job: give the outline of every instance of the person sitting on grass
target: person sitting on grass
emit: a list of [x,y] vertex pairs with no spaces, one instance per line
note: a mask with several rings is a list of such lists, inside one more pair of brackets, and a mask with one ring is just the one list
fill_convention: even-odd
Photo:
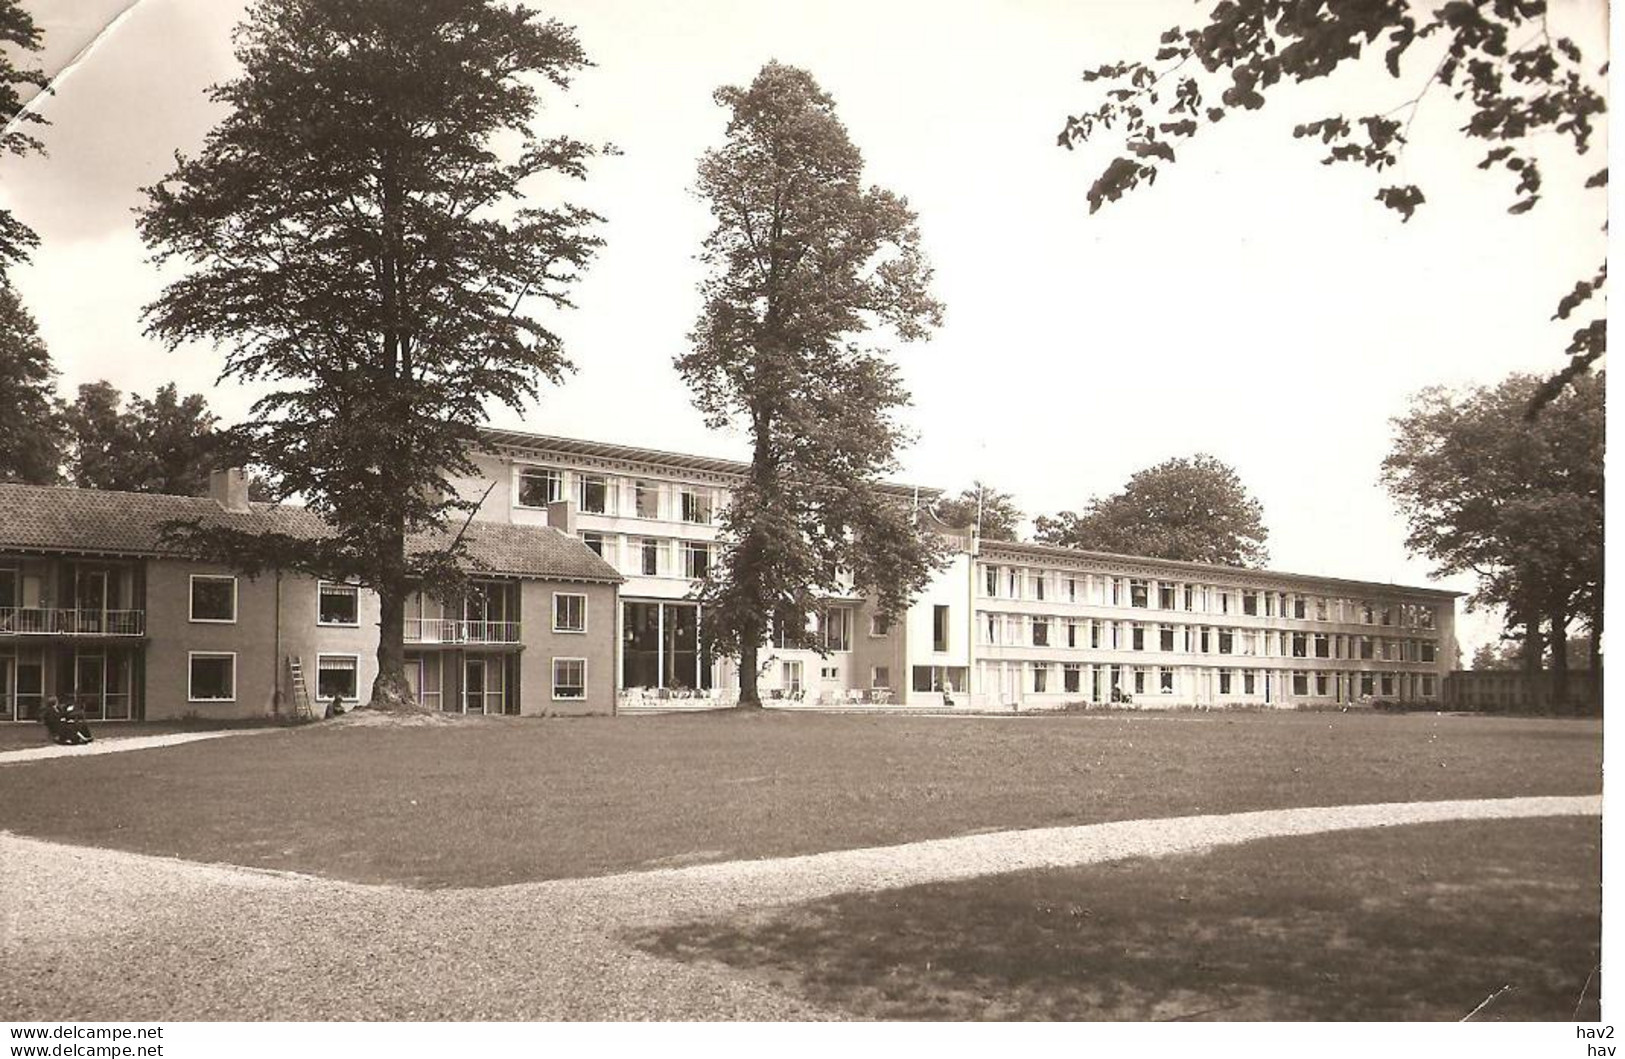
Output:
[[332,719],[341,715],[345,712],[343,701],[342,694],[336,692],[328,706],[325,712],[325,719]]

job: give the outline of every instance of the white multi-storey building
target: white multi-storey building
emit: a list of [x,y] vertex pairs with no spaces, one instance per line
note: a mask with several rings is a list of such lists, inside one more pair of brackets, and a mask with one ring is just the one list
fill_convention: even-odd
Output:
[[[898,621],[887,623],[857,594],[831,597],[816,630],[828,654],[769,643],[760,682],[765,696],[817,702],[1033,707],[1130,700],[1137,705],[1325,704],[1436,699],[1455,658],[1454,601],[1460,593],[975,539],[971,530],[941,525],[928,512],[941,490],[893,485],[898,502],[914,504],[951,546],[950,560]],[[690,591],[716,557],[719,515],[749,465],[734,461],[488,428],[476,478],[458,484],[463,496],[483,499],[478,518],[523,524],[548,524],[548,505],[569,524],[557,527],[580,538],[625,577],[617,621],[617,683],[623,699],[699,696],[726,701],[738,690],[737,674],[726,660],[712,659],[699,633],[699,611]]]

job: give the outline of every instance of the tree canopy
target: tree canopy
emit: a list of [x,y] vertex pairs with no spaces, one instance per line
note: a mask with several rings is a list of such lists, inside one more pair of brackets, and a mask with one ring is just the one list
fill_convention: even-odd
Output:
[[939,499],[935,507],[935,515],[947,525],[957,527],[980,525],[982,539],[1000,541],[1017,541],[1024,512],[1017,507],[1013,497],[977,480],[970,488],[961,491],[958,495]]
[[1191,458],[1174,458],[1134,474],[1121,491],[1104,498],[1092,498],[1082,514],[1064,511],[1053,517],[1041,516],[1035,520],[1035,537],[1040,542],[1089,550],[1237,566],[1262,566],[1267,560],[1266,531],[1261,504],[1249,494],[1234,469],[1210,455],[1199,454]]
[[835,114],[834,102],[805,70],[769,62],[748,87],[723,87],[714,97],[729,113],[725,143],[703,155],[696,191],[711,208],[715,224],[703,244],[702,312],[676,365],[710,426],[741,425],[751,440],[750,470],[722,517],[723,551],[695,592],[704,605],[706,636],[719,654],[740,658],[741,703],[758,704],[757,652],[775,626],[797,640],[832,593],[844,592],[843,573],[889,615],[901,612],[931,574],[934,544],[919,528],[907,504],[881,488],[905,436],[894,415],[908,400],[895,368],[877,347],[887,338],[918,340],[940,323],[941,307],[928,293],[930,271],[920,247],[915,215],[901,196],[862,183],[863,159]]
[[196,496],[206,494],[219,446],[215,429],[219,419],[208,410],[206,400],[198,393],[181,398],[174,383],[164,385],[149,399],[132,393],[126,403],[121,392],[106,381],[80,385],[76,400],[62,411],[68,434],[67,471],[72,483],[83,488]]
[[[41,47],[41,34],[31,16],[17,0],[0,0],[0,153],[19,155],[43,151],[42,143],[30,133],[29,127],[46,124],[45,119],[36,111],[25,106],[24,94],[29,86],[45,91],[49,82],[37,67],[19,67],[14,58],[19,53],[37,52]],[[23,260],[38,241],[34,232],[6,209],[0,207],[0,283],[9,268]]]
[[55,484],[59,478],[62,459],[63,429],[58,413],[54,382],[56,376],[46,346],[38,335],[37,325],[11,286],[0,281],[0,409],[6,410],[0,414],[0,481],[18,481],[35,484]]
[[[1607,104],[1599,86],[1606,64],[1587,63],[1574,40],[1550,33],[1545,0],[1449,0],[1443,3],[1388,0],[1218,0],[1202,25],[1167,29],[1152,57],[1110,63],[1085,72],[1084,80],[1100,85],[1099,104],[1067,119],[1058,142],[1070,150],[1114,132],[1122,146],[1099,170],[1087,194],[1091,212],[1154,180],[1162,166],[1176,162],[1176,149],[1237,111],[1257,110],[1283,85],[1323,78],[1344,67],[1381,63],[1392,78],[1417,81],[1415,94],[1388,111],[1352,117],[1338,113],[1295,126],[1293,136],[1319,141],[1327,150],[1323,162],[1363,165],[1380,174],[1394,168],[1402,155],[1417,107],[1431,91],[1449,92],[1465,111],[1461,135],[1485,146],[1479,169],[1499,169],[1513,182],[1511,214],[1528,212],[1548,190],[1542,180],[1541,152],[1553,146],[1586,155]],[[1605,351],[1605,308],[1594,296],[1606,280],[1606,264],[1578,278],[1556,306],[1554,319],[1575,320],[1567,366],[1533,394],[1538,407],[1595,362]],[[1375,199],[1408,220],[1427,198],[1416,184],[1388,184],[1377,189]],[[1585,182],[1586,189],[1606,187],[1607,171],[1601,164]]]
[[1408,413],[1394,420],[1395,442],[1383,465],[1383,480],[1409,525],[1408,548],[1433,560],[1440,575],[1471,573],[1480,579],[1473,605],[1504,605],[1510,626],[1522,625],[1530,666],[1538,665],[1545,644],[1553,650],[1553,668],[1562,671],[1570,621],[1578,617],[1596,638],[1601,634],[1604,509],[1605,372],[1581,376],[1551,404],[1552,413],[1528,422],[1520,413],[1543,383],[1532,375],[1514,375],[1498,384],[1455,392],[1439,386],[1418,393]]
[[195,157],[184,157],[148,194],[138,227],[157,258],[184,270],[145,311],[148,331],[171,345],[204,340],[224,349],[223,378],[272,387],[229,438],[235,452],[267,471],[279,495],[299,494],[334,530],[330,539],[304,542],[175,526],[180,543],[251,570],[269,564],[358,580],[378,592],[382,608],[379,665],[371,705],[408,708],[402,642],[405,599],[415,589],[454,582],[462,553],[455,540],[443,555],[408,556],[408,535],[443,526],[473,505],[453,490],[452,478],[473,473],[468,455],[488,401],[519,407],[569,368],[559,339],[540,312],[568,306],[566,291],[598,246],[591,212],[569,205],[545,206],[558,177],[582,178],[592,148],[567,136],[539,137],[532,124],[544,88],[562,89],[587,61],[571,30],[525,7],[488,0],[340,0],[257,0],[234,38],[241,74],[209,92],[228,111]]

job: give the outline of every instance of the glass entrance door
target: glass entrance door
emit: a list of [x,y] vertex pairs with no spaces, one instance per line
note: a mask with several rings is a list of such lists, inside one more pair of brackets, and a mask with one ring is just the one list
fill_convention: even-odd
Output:
[[467,658],[465,662],[464,701],[464,713],[484,713],[487,681],[487,667],[486,660],[482,658]]
[[104,720],[106,684],[106,659],[102,654],[77,654],[75,661],[75,685],[74,698],[88,720]]
[[15,658],[11,656],[0,656],[0,722],[14,719],[16,715],[15,692]]

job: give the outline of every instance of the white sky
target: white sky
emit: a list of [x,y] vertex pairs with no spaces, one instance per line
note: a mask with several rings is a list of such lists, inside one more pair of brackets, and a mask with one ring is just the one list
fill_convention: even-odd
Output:
[[[1569,192],[1605,159],[1605,143],[1576,167],[1547,166],[1548,198],[1527,216],[1507,217],[1507,179],[1474,171],[1483,147],[1463,147],[1453,102],[1437,92],[1422,105],[1402,172],[1381,183],[1420,183],[1431,199],[1408,226],[1371,200],[1378,179],[1362,169],[1321,167],[1317,147],[1289,137],[1297,120],[1391,109],[1413,95],[1421,76],[1341,78],[1281,92],[1262,113],[1233,116],[1186,147],[1156,183],[1090,218],[1083,194],[1101,155],[1063,152],[1053,141],[1066,116],[1092,101],[1078,73],[1101,62],[1150,54],[1161,30],[1208,7],[1160,0],[1015,0],[937,4],[904,0],[565,0],[540,6],[576,29],[595,66],[539,114],[538,128],[617,144],[625,154],[600,160],[573,198],[605,215],[606,248],[575,296],[578,310],[554,320],[580,370],[523,415],[493,409],[498,425],[723,456],[744,455],[742,438],[707,433],[671,365],[697,312],[695,255],[710,218],[690,192],[699,155],[720,140],[726,115],[710,99],[716,86],[746,83],[768,58],[807,67],[832,95],[876,182],[908,196],[917,210],[948,322],[931,343],[900,348],[918,441],[903,457],[902,479],[957,490],[979,476],[1014,494],[1029,515],[1079,507],[1153,462],[1205,450],[1232,464],[1265,508],[1273,568],[1374,580],[1428,584],[1428,562],[1405,555],[1403,524],[1376,480],[1394,417],[1423,385],[1491,382],[1513,370],[1550,371],[1561,363],[1566,328],[1548,321],[1557,299],[1602,259],[1604,196]],[[139,310],[162,286],[133,229],[138,187],[163,175],[175,150],[193,151],[217,115],[200,93],[233,72],[228,35],[243,6],[235,0],[142,0],[43,104],[49,157],[0,160],[0,197],[41,234],[43,246],[15,279],[55,358],[64,392],[99,377],[147,393],[171,378],[231,421],[245,413],[253,395],[215,382],[219,355],[204,347],[169,353],[140,334]],[[24,0],[47,33],[46,66],[57,70],[130,0]],[[1554,30],[1579,38],[1592,66],[1603,59],[1603,0],[1554,4]],[[1460,629],[1467,655],[1495,626],[1470,615]]]

